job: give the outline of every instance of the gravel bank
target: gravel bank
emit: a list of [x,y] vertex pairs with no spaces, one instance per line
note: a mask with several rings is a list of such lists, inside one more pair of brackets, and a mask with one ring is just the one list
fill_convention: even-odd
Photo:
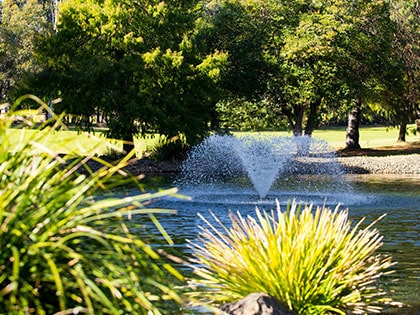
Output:
[[[372,156],[358,156],[338,157],[337,160],[344,168],[347,173],[352,174],[401,174],[420,175],[420,154],[410,154],[408,155]],[[140,159],[131,163],[124,169],[134,175],[144,174],[149,175],[171,173],[175,173],[179,172],[180,163],[176,161],[157,162],[146,159]],[[87,163],[93,170],[97,169],[102,166],[95,162],[91,161]]]
[[411,154],[409,155],[402,155],[382,156],[378,157],[374,156],[361,156],[339,157],[337,159],[340,164],[344,167],[347,173],[354,174],[411,174],[420,175],[420,154]]
[[[360,156],[338,157],[337,160],[344,168],[347,173],[352,174],[397,174],[420,175],[420,154],[410,154],[408,155],[371,156]],[[131,165],[130,170],[133,174],[137,174],[141,173],[146,174],[175,173],[179,171],[179,164],[176,162],[154,162],[146,159],[137,161],[134,165]]]

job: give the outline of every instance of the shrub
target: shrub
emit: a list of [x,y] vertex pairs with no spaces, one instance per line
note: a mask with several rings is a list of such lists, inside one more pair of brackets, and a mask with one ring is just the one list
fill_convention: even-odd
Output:
[[[130,223],[129,218],[141,219],[141,215],[149,216],[159,225],[152,214],[172,211],[148,208],[144,205],[156,198],[176,193],[173,189],[151,194],[146,193],[120,198],[110,198],[103,195],[103,190],[123,184],[128,180],[133,183],[134,178],[117,176],[130,157],[129,155],[114,166],[95,158],[105,166],[94,173],[85,163],[90,157],[59,156],[40,143],[47,132],[53,132],[59,124],[59,119],[52,128],[44,126],[30,139],[23,140],[11,151],[7,131],[14,119],[15,113],[0,118],[0,314],[74,314],[78,313],[101,314],[179,314],[181,299],[174,287],[176,283],[183,283],[183,278],[170,261],[156,249],[138,237],[142,227],[138,220]],[[78,170],[84,166],[88,175],[83,175]],[[135,227],[136,233],[131,232]]]
[[167,140],[161,140],[153,147],[149,153],[149,157],[154,160],[157,161],[180,160],[183,160],[185,157],[189,147],[185,142],[185,141],[177,137]]
[[225,227],[217,217],[213,216],[220,228],[203,218],[208,227],[201,227],[200,242],[192,243],[194,276],[190,282],[200,290],[191,297],[200,303],[214,303],[219,304],[238,300],[254,292],[264,292],[284,303],[299,314],[345,314],[349,311],[353,314],[363,314],[367,312],[379,312],[383,303],[388,301],[378,283],[380,276],[388,272],[393,264],[390,257],[374,253],[381,247],[382,238],[376,229],[372,229],[373,223],[365,228],[361,228],[362,221],[353,226],[348,218],[348,212],[319,207],[314,212],[311,205],[302,206],[293,201],[283,213],[277,204],[277,211],[266,212],[256,209],[256,218],[230,214],[231,227]]

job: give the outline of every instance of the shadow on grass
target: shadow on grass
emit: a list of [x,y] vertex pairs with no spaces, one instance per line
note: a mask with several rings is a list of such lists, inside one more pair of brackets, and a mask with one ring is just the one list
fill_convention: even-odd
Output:
[[356,150],[352,150],[342,149],[337,151],[337,155],[340,157],[363,156],[376,156],[381,157],[379,156],[401,155],[416,154],[420,154],[420,141],[415,142],[407,143],[398,143],[392,146],[387,146],[372,148],[363,148]]

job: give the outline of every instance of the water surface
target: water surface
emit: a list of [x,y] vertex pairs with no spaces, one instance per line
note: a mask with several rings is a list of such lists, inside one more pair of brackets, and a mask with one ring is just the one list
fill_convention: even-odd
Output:
[[[197,217],[198,212],[209,218],[209,211],[215,213],[225,224],[229,224],[228,211],[239,211],[242,215],[253,214],[256,207],[267,210],[275,208],[277,199],[284,209],[289,201],[293,199],[303,203],[325,204],[333,208],[340,204],[341,209],[348,208],[350,219],[356,222],[362,218],[366,218],[366,225],[386,213],[384,218],[375,225],[384,237],[381,252],[385,254],[391,254],[393,258],[398,264],[394,267],[395,273],[383,279],[384,286],[394,300],[407,304],[403,309],[388,308],[384,313],[403,314],[420,314],[420,176],[372,175],[347,175],[341,178],[339,182],[320,176],[296,176],[292,175],[276,181],[265,199],[261,199],[249,181],[245,178],[232,180],[227,183],[180,187],[180,193],[191,197],[191,201],[172,198],[166,198],[153,204],[154,206],[178,210],[175,215],[160,215],[160,221],[175,241],[179,256],[188,253],[186,240],[195,240],[199,232],[198,226],[205,224]],[[161,185],[171,185],[169,179],[157,183]]]

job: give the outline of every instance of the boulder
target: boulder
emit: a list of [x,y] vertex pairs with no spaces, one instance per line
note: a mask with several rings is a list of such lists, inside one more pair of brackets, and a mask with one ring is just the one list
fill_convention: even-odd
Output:
[[236,302],[228,303],[222,305],[219,309],[220,311],[215,314],[219,315],[297,315],[294,311],[290,310],[287,306],[283,304],[276,299],[264,293],[251,293],[246,297]]

